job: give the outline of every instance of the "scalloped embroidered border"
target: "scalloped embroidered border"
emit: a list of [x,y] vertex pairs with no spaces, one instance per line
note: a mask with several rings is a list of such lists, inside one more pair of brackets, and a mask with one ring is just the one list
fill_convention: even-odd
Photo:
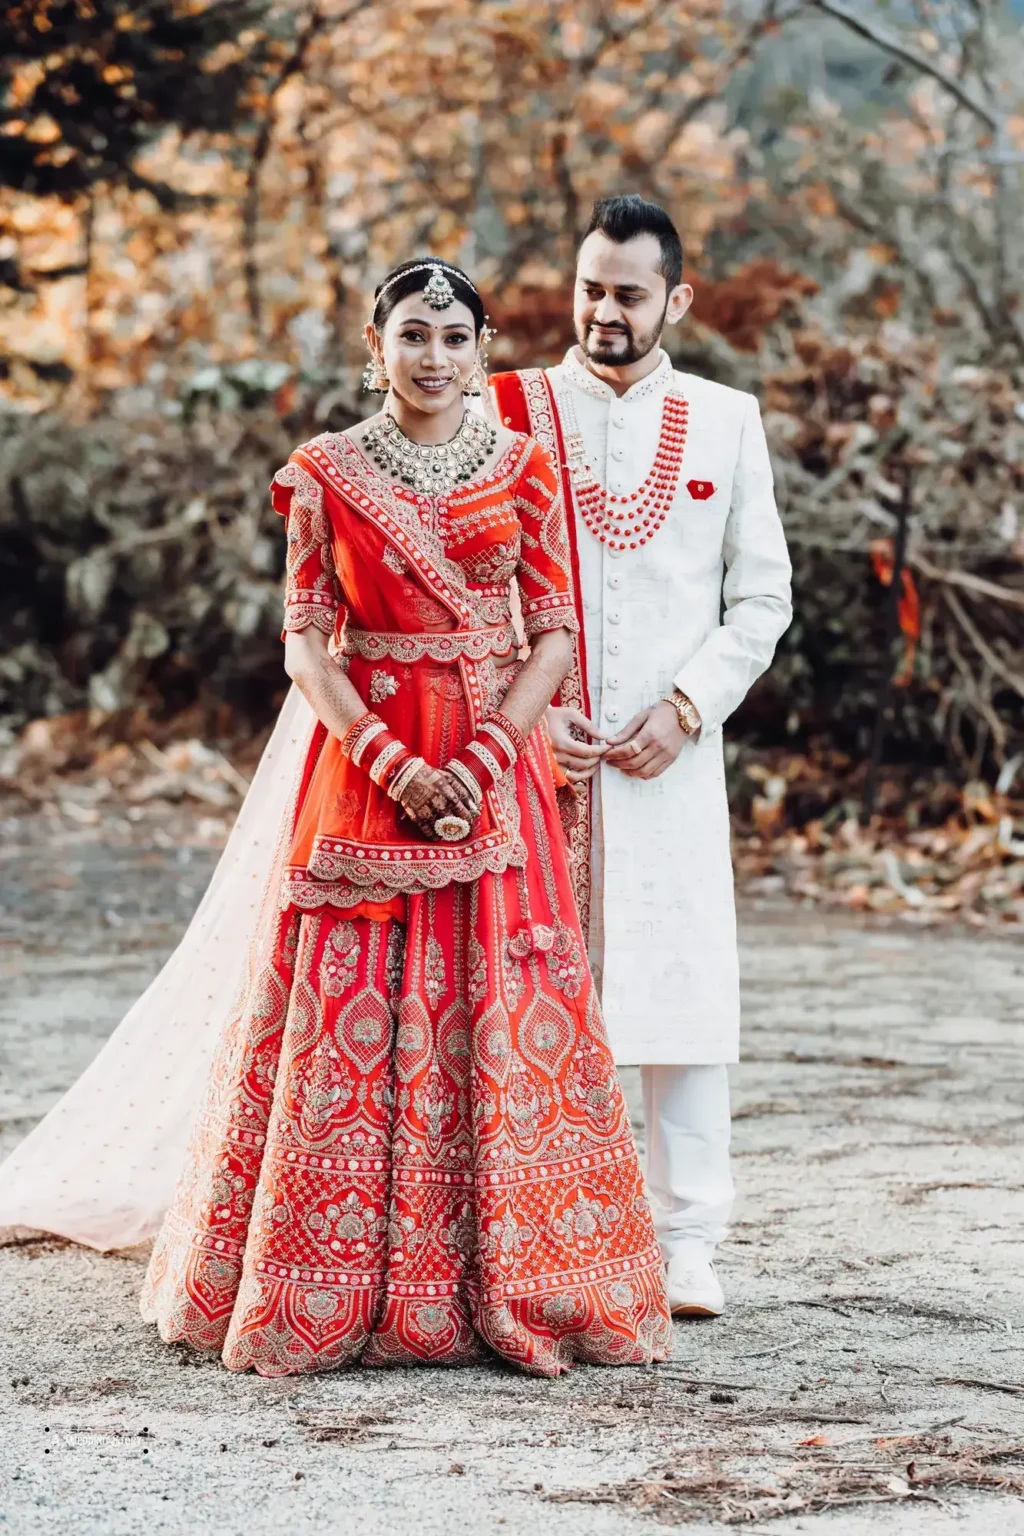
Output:
[[516,647],[515,631],[510,624],[496,627],[469,631],[447,631],[433,634],[394,632],[376,632],[346,628],[343,639],[344,654],[376,661],[388,658],[403,663],[411,663],[424,659],[440,662],[454,661],[462,657],[479,661],[492,654],[504,656]]
[[564,606],[531,613],[524,613],[523,620],[525,633],[528,638],[539,633],[556,629],[564,628],[573,633],[579,633],[579,623],[573,608]]
[[330,881],[310,878],[307,868],[290,865],[281,884],[280,903],[282,910],[292,905],[302,910],[315,910],[325,905],[348,907],[363,901],[387,901],[397,894],[416,895],[439,889],[454,881],[465,883],[477,880],[487,873],[502,874],[506,869],[526,866],[528,854],[525,843],[519,841],[453,862],[389,866],[387,883],[378,878],[382,872],[378,867],[368,868],[365,861],[354,859],[339,860],[345,867],[345,876]]

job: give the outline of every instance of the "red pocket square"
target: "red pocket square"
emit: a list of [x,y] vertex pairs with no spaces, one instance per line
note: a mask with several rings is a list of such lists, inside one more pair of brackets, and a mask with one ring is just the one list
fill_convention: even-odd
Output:
[[687,482],[686,487],[691,497],[696,500],[701,501],[709,499],[715,493],[715,487],[712,482],[705,480],[691,480]]

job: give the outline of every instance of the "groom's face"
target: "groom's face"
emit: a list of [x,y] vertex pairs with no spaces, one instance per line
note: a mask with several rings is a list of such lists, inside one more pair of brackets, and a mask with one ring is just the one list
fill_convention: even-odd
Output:
[[666,280],[658,269],[661,258],[661,247],[655,236],[646,233],[619,244],[597,231],[588,236],[579,250],[574,301],[574,323],[578,344],[585,355],[595,363],[620,368],[637,362],[658,346],[665,322],[668,299]]

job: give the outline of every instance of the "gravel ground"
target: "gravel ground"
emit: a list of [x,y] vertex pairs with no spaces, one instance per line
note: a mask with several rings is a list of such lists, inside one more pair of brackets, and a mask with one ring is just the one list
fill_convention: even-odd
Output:
[[[856,1536],[1024,1536],[1024,1013],[1024,950],[1019,941],[955,930],[884,928],[782,907],[744,911],[745,1059],[734,1075],[735,1147],[742,1202],[721,1262],[730,1309],[720,1322],[677,1324],[673,1361],[647,1370],[579,1369],[554,1384],[520,1377],[503,1368],[348,1373],[282,1382],[230,1375],[217,1364],[159,1344],[136,1312],[143,1257],[105,1257],[54,1242],[0,1249],[0,1527],[18,1533],[192,1533],[389,1533],[413,1519],[423,1536],[464,1526],[480,1536],[606,1536],[683,1522],[695,1534],[740,1522],[749,1530]],[[168,951],[202,889],[214,856],[207,851],[69,841],[60,854],[8,821],[2,875],[11,916],[0,1000],[0,1152],[13,1145],[78,1072]],[[625,1072],[631,1102],[638,1102],[636,1072]]]

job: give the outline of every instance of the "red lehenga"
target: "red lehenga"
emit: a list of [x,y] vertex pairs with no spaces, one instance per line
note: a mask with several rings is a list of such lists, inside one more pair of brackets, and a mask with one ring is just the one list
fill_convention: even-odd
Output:
[[[538,1375],[558,1375],[575,1360],[631,1365],[665,1357],[670,1331],[662,1268],[623,1097],[608,1046],[574,906],[545,738],[538,728],[515,767],[490,793],[472,835],[457,846],[422,841],[383,792],[317,727],[286,832],[292,843],[278,909],[262,934],[246,991],[222,1040],[177,1193],[154,1246],[141,1306],[165,1339],[220,1351],[227,1366],[273,1376],[361,1363],[465,1363],[496,1353]],[[287,629],[314,624],[327,632],[362,697],[412,750],[434,764],[449,760],[503,695],[513,672],[495,664],[513,650],[508,583],[517,576],[527,633],[574,624],[561,493],[547,453],[519,435],[492,472],[444,498],[427,498],[394,487],[342,436],[328,434],[300,448],[274,481],[274,504],[288,519]]]

